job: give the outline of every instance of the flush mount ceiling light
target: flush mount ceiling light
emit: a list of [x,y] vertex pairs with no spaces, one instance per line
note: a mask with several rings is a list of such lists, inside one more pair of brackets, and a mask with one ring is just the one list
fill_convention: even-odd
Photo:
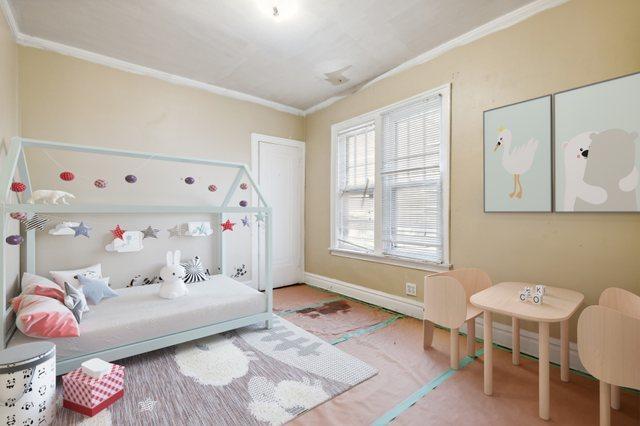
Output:
[[296,14],[298,6],[296,0],[257,0],[258,8],[265,14],[269,16],[276,21],[283,21],[292,17]]

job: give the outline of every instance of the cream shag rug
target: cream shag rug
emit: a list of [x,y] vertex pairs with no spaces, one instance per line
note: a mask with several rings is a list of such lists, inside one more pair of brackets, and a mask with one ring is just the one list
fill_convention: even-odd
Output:
[[116,362],[126,367],[125,394],[122,399],[92,418],[86,417],[61,407],[61,395],[56,424],[109,425],[210,425],[279,425],[332,398],[376,374],[376,370],[372,367],[279,317],[271,330],[255,326],[132,357]]

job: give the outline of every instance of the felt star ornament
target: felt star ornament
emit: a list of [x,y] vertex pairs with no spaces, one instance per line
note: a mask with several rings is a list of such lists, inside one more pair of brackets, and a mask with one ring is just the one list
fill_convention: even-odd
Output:
[[143,235],[143,239],[148,238],[153,238],[157,239],[158,237],[159,229],[149,226],[145,229],[140,231]]
[[265,216],[262,212],[258,212],[255,216],[256,223],[257,222],[264,222],[265,218]]
[[118,224],[115,229],[111,230],[112,236],[113,234],[114,239],[119,239],[123,240],[123,236],[125,231],[121,229],[121,228]]
[[235,223],[231,222],[228,218],[227,221],[223,223],[221,223],[222,229],[223,232],[229,230],[229,231],[233,231],[233,226],[235,226]]
[[169,238],[175,237],[179,237],[181,234],[181,226],[177,225],[172,228],[166,230],[169,232]]
[[91,227],[86,226],[82,221],[78,226],[72,226],[71,228],[74,232],[74,237],[77,237],[81,235],[87,237],[88,239],[89,235],[89,232],[87,231],[91,230]]
[[249,218],[245,215],[245,217],[241,219],[243,227],[248,227],[250,226],[250,222]]

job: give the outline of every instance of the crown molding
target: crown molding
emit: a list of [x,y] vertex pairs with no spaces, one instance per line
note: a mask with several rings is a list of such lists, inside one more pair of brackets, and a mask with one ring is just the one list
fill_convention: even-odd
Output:
[[[439,56],[451,50],[512,26],[533,16],[548,9],[556,7],[570,1],[568,0],[537,0],[520,8],[510,12],[436,47],[413,58],[370,80],[352,93],[357,93],[382,80],[406,70],[434,59]],[[308,115],[325,108],[342,99],[349,96],[349,94],[339,96],[334,96],[309,108],[304,111],[304,115]]]
[[64,44],[25,34],[20,31],[10,6],[7,0],[0,0],[0,8],[4,14],[15,39],[17,43],[24,46],[47,50],[123,71],[156,78],[174,84],[198,89],[226,97],[257,104],[283,112],[299,116],[304,116],[303,110],[248,94],[180,76],[114,58]]
[[342,95],[333,96],[305,110],[300,109],[244,93],[161,71],[59,43],[21,33],[9,4],[7,0],[0,0],[0,8],[4,14],[8,24],[17,43],[25,46],[48,50],[124,71],[152,77],[175,84],[195,88],[219,95],[253,103],[298,116],[305,116],[326,108],[338,101],[361,91],[382,80],[431,60],[449,51],[514,25],[545,10],[553,8],[568,2],[570,0],[537,0],[522,7],[497,18],[466,33],[417,56],[372,79],[353,92]]
[[7,0],[0,0],[0,9],[4,15],[7,23],[10,29],[13,36],[14,40],[16,40],[19,33],[17,24],[10,6]]

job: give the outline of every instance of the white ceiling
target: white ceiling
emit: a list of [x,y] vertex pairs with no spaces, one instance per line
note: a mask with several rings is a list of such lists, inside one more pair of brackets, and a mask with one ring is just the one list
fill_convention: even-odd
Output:
[[[532,1],[526,0],[108,0],[8,0],[20,33],[52,41],[201,82],[240,92],[303,110],[334,96],[348,92],[396,66]],[[283,17],[291,10],[287,4],[297,10],[292,17],[276,19],[268,13],[271,3],[279,3]],[[337,86],[328,81],[325,74],[340,71],[349,81]],[[328,76],[340,77],[340,73]]]

